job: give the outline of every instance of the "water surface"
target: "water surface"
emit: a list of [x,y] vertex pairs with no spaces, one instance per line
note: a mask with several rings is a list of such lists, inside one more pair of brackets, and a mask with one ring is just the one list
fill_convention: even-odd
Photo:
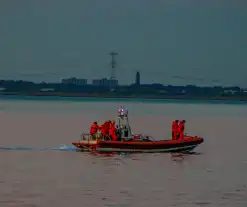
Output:
[[[91,100],[78,100],[70,99],[57,101],[56,99],[48,100],[26,99],[22,100],[14,99],[0,99],[0,108],[1,137],[0,148],[0,206],[35,207],[33,206],[50,207],[85,206],[89,207],[112,206],[130,207],[149,206],[161,207],[166,206],[230,206],[246,206],[247,196],[247,152],[245,148],[247,144],[245,131],[247,120],[247,105],[243,104],[198,103],[190,102],[185,103],[173,101],[160,102],[130,101],[115,102]],[[168,138],[170,134],[171,120],[176,119],[187,119],[186,131],[190,134],[203,136],[206,142],[197,148],[198,155],[188,155],[181,157],[173,157],[169,154],[139,154],[129,155],[121,154],[104,156],[75,152],[70,143],[77,140],[81,132],[88,130],[92,121],[97,120],[101,122],[107,119],[114,119],[116,110],[122,104],[129,109],[130,121],[134,131],[149,134],[158,139]]]

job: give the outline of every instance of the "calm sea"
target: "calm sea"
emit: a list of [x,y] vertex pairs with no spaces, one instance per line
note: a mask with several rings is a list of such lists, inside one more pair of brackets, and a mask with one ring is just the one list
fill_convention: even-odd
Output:
[[[175,101],[135,100],[130,101],[123,99],[119,100],[109,99],[103,100],[99,99],[51,98],[30,98],[0,97],[0,131],[1,135],[0,148],[0,207],[10,206],[23,207],[99,207],[103,206],[130,207],[162,207],[179,206],[183,207],[204,206],[219,206],[230,207],[247,206],[247,137],[246,133],[247,113],[247,104],[236,102],[209,102]],[[166,139],[170,137],[171,120],[176,119],[187,119],[186,130],[188,134],[203,136],[206,142],[194,150],[198,154],[175,157],[168,154],[121,154],[104,156],[78,152],[71,146],[71,142],[78,140],[81,132],[88,132],[91,123],[95,120],[99,122],[110,119],[115,119],[116,109],[122,105],[129,109],[131,125],[134,131],[151,135],[157,139]]]

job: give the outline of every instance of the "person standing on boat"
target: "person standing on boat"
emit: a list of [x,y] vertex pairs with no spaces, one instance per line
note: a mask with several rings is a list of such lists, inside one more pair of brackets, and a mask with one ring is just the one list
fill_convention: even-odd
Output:
[[182,121],[181,122],[180,120],[178,129],[179,135],[179,140],[182,140],[184,137],[185,121],[186,122],[185,120]]
[[117,141],[116,129],[115,125],[115,121],[112,121],[110,124],[109,130],[109,134],[112,139],[112,141]]
[[90,135],[94,138],[96,135],[99,129],[100,131],[101,127],[97,125],[99,124],[96,122],[94,122],[91,127],[90,130]]
[[172,140],[176,140],[178,135],[178,128],[179,128],[178,124],[178,120],[176,120],[172,122]]
[[105,138],[109,137],[109,127],[111,122],[109,121],[105,121],[103,125],[102,123],[101,130],[101,132],[104,137]]

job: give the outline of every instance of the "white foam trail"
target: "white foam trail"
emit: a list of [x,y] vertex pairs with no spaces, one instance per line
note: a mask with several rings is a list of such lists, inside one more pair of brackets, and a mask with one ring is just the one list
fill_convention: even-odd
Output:
[[30,150],[54,150],[69,151],[76,151],[76,147],[72,145],[62,145],[62,146],[54,148],[47,148],[31,147],[15,146],[12,147],[8,146],[0,146],[0,150],[27,150],[25,151]]

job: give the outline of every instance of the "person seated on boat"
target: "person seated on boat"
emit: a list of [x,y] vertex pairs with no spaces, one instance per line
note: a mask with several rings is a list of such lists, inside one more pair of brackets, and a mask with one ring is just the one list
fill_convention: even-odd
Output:
[[183,120],[181,121],[180,121],[178,126],[179,138],[177,139],[182,140],[183,140],[184,136],[185,122],[187,121]]
[[98,124],[95,120],[95,123],[94,121],[90,129],[90,135],[94,138],[96,138],[96,133],[97,135],[98,130],[102,129],[100,128],[102,127],[98,126]]
[[109,134],[112,139],[112,141],[117,141],[116,129],[115,125],[115,121],[113,120],[110,124],[109,130]]
[[101,132],[104,138],[105,139],[109,138],[109,129],[110,121],[105,121],[101,126]]
[[176,120],[172,122],[172,140],[176,140],[177,139],[178,131],[178,126],[179,128],[178,124],[178,120]]

